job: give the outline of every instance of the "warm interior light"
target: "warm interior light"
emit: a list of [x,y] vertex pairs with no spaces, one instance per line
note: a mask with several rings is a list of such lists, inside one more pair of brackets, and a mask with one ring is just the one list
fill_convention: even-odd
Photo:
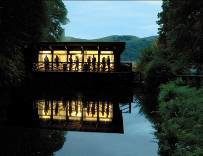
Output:
[[96,120],[107,122],[111,122],[113,118],[113,104],[108,102],[98,102],[100,103],[90,102],[89,101],[88,106],[84,107],[82,103],[82,100],[78,100],[64,103],[61,101],[50,101],[40,100],[36,102],[36,103],[38,110],[38,114],[40,119],[45,119],[47,120],[52,118],[55,120],[66,120],[67,118],[70,120],[77,120],[79,121],[83,119],[85,121],[98,121]]
[[69,51],[69,54],[81,54],[83,52],[79,51]]
[[42,53],[38,55],[38,62],[44,62],[44,58],[47,56],[49,60],[50,63],[52,60],[52,55],[49,53]]
[[68,58],[68,62],[70,62],[70,60],[69,60],[71,56],[72,56],[73,63],[74,61],[75,63],[77,56],[79,60],[79,62],[82,62],[82,54],[73,54],[71,55],[69,55]]
[[51,51],[39,51],[39,54],[51,54]]
[[98,55],[98,51],[92,50],[86,50],[85,49],[84,54],[89,55]]
[[[114,56],[113,51],[101,51],[100,58],[97,50],[85,50],[83,55],[81,50],[73,50],[68,52],[65,50],[54,50],[53,52],[53,56],[51,51],[46,50],[44,51],[39,51],[38,58],[37,70],[42,71],[43,71],[45,70],[45,66],[44,61],[46,56],[48,57],[49,65],[48,71],[49,70],[58,71],[62,71],[68,69],[64,67],[69,67],[70,59],[71,56],[72,58],[72,64],[71,68],[69,70],[71,69],[71,71],[75,70],[79,71],[83,71],[84,68],[83,63],[87,63],[88,62],[90,72],[91,71],[112,71],[114,68]],[[109,67],[108,63],[107,65],[108,60],[108,56],[110,59],[110,69]],[[74,63],[77,62],[77,57],[79,60],[79,64]],[[95,64],[93,64],[94,60],[93,58],[95,58],[96,62]],[[101,63],[104,62],[101,60],[105,59],[105,64]],[[58,64],[56,63],[57,59],[56,59],[58,55]],[[100,62],[100,66],[98,63],[98,62]]]
[[87,62],[88,62],[89,57],[90,59],[90,61],[91,63],[94,56],[96,58],[96,62],[98,62],[98,51],[92,50],[86,50],[84,53],[84,61]]
[[61,50],[55,50],[53,54],[54,60],[53,58],[54,63],[56,60],[56,56],[58,56],[59,60],[59,62],[67,62],[67,51]]
[[101,51],[101,54],[113,54],[113,51]]
[[67,54],[67,51],[63,50],[54,50],[54,55],[63,55]]

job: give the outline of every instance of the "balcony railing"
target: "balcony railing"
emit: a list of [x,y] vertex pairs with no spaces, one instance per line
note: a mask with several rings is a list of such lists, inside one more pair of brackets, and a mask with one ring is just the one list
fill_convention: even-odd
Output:
[[81,62],[77,63],[73,62],[74,63],[60,62],[58,64],[54,62],[53,63],[51,62],[47,64],[43,63],[44,62],[40,62],[38,63],[34,63],[33,65],[33,69],[34,71],[43,72],[113,72],[114,70],[114,63],[110,63],[110,65],[104,65],[100,63],[90,64]]
[[40,62],[38,63],[34,63],[33,66],[33,71],[38,72],[117,72],[115,71],[122,72],[132,72],[132,64],[130,63],[122,63],[121,66],[116,68],[114,63],[110,63],[110,65],[99,63],[94,63],[96,64],[89,63],[91,64],[81,62],[77,63],[75,62],[71,63],[63,62],[59,62],[58,64],[54,62],[53,63],[51,62],[47,64],[43,63],[45,62]]
[[119,71],[122,72],[132,72],[132,63],[128,63],[124,62],[126,63],[121,63],[119,67]]

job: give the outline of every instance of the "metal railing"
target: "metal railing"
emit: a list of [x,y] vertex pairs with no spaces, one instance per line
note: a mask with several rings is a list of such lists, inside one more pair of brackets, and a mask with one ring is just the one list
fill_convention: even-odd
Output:
[[125,62],[127,63],[121,63],[119,69],[120,72],[132,72],[132,63]]
[[177,75],[177,78],[182,78],[180,79],[184,81],[182,82],[184,82],[188,85],[192,86],[196,86],[198,88],[203,86],[203,75],[194,75],[190,74],[188,75]]
[[77,62],[79,63],[73,62],[74,63],[61,62],[57,63],[53,62],[52,64],[52,62],[45,64],[44,62],[40,62],[38,63],[34,63],[33,66],[33,71],[42,72],[114,72],[114,63],[110,63],[110,65],[99,63],[91,64],[93,63],[89,63]]
[[132,63],[122,63],[118,66],[114,66],[116,65],[113,63],[108,64],[110,65],[99,63],[98,62],[94,64],[93,63],[81,62],[76,63],[76,62],[71,63],[69,62],[61,62],[57,63],[53,62],[50,62],[46,64],[43,62],[33,63],[33,71],[38,72],[132,72]]

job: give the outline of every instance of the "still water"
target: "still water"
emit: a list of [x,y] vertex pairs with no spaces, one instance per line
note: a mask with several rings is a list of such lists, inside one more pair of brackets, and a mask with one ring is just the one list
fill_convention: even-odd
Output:
[[58,156],[142,156],[156,156],[158,151],[158,146],[157,141],[153,135],[154,131],[153,125],[145,116],[141,109],[139,97],[136,92],[112,92],[110,93],[106,92],[101,94],[94,91],[90,93],[75,93],[59,95],[48,95],[46,94],[33,96],[29,102],[22,102],[22,107],[9,106],[5,114],[6,118],[1,127],[1,137],[4,144],[0,154],[0,156],[12,155],[27,156],[32,155],[49,156],[53,155]]

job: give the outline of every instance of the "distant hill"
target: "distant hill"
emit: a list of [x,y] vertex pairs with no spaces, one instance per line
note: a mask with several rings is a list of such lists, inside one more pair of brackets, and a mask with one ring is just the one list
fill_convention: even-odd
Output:
[[126,47],[122,55],[121,56],[121,60],[124,61],[135,61],[135,60],[139,54],[141,50],[142,49],[148,47],[156,38],[156,36],[152,36],[144,38],[140,38],[135,36],[127,35],[119,36],[121,35],[112,35],[114,36],[109,36],[97,39],[88,40],[86,39],[82,39],[71,37],[66,37],[62,40],[64,41],[71,42],[126,42]]

